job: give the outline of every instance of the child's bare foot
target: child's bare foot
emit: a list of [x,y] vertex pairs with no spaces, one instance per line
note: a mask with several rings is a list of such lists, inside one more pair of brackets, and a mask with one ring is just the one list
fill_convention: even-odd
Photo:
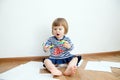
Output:
[[71,66],[73,67],[69,67],[65,70],[64,75],[69,76],[73,76],[71,75],[75,74],[77,67],[78,66]]
[[51,74],[53,74],[55,76],[61,76],[62,74],[62,72],[60,70],[56,69],[52,69],[51,71],[50,69]]

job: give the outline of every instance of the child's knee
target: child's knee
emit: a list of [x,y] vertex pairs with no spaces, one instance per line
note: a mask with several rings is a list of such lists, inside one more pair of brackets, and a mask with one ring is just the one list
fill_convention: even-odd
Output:
[[78,61],[78,57],[76,57],[72,58],[76,61]]
[[48,59],[44,59],[43,63],[46,63],[51,61]]

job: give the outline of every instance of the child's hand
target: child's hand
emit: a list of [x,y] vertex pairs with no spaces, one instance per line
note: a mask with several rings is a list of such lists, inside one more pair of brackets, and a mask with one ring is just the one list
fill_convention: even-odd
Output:
[[72,46],[66,41],[65,41],[63,45],[63,47],[67,48],[68,49]]
[[50,49],[50,47],[48,46],[44,46],[43,48],[45,52],[48,52]]

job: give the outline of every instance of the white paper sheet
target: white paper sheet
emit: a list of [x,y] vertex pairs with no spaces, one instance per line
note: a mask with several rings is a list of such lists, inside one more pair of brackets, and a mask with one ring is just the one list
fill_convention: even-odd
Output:
[[111,68],[108,66],[104,65],[100,62],[96,61],[88,61],[87,66],[86,64],[85,70],[91,70],[100,71],[111,72]]
[[120,62],[115,62],[105,61],[101,61],[101,64],[104,65],[111,67],[120,68]]
[[31,61],[25,64],[20,65],[16,67],[1,74],[0,75],[0,79],[7,80],[56,80],[52,77],[54,76],[50,74],[40,74],[39,72],[42,67],[43,69],[42,65],[44,65],[40,62]]

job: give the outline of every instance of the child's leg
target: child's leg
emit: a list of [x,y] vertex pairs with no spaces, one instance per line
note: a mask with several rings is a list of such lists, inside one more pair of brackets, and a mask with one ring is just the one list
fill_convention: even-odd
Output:
[[74,57],[69,63],[66,70],[65,69],[64,75],[69,75],[69,76],[73,75],[76,71],[77,67],[76,64],[77,66],[78,58],[76,57]]
[[46,59],[45,58],[44,63],[46,67],[54,76],[58,76],[62,75],[62,72],[56,68],[54,64],[48,59]]

